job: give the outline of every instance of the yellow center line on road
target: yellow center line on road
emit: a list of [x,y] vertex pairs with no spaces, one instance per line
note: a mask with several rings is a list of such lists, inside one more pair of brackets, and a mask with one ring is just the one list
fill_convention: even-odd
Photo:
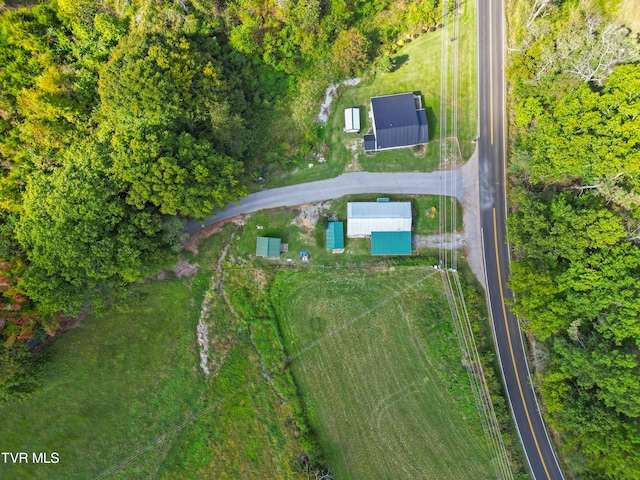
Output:
[[492,27],[492,4],[491,0],[489,0],[489,10],[488,8],[489,16],[489,53],[490,61],[489,59],[490,87],[489,93],[490,105],[490,142],[492,146],[494,142],[494,127],[493,104],[493,70],[492,59],[493,55],[492,36],[491,34],[493,30]]
[[520,395],[532,435],[533,439],[541,461],[547,477],[550,480],[550,476],[539,446],[535,432],[533,428],[527,405],[525,401],[522,387],[516,363],[508,324],[501,277],[500,264],[498,251],[497,230],[496,209],[493,207],[493,217],[494,239],[496,259],[496,263],[498,275],[499,288],[502,308],[509,346],[513,366],[515,373]]

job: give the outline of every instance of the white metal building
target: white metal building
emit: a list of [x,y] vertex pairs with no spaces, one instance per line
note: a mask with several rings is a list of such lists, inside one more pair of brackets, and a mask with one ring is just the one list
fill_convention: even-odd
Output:
[[351,108],[346,108],[344,112],[345,118],[345,122],[344,133],[359,133],[360,129],[360,109],[357,107],[353,107]]
[[411,202],[349,202],[347,205],[347,237],[370,237],[372,232],[411,232],[412,222]]

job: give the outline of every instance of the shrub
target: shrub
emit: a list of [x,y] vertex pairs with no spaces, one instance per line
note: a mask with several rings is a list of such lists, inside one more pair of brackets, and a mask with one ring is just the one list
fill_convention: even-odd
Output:
[[352,28],[345,31],[341,31],[338,36],[331,49],[333,62],[333,66],[338,77],[343,78],[359,74],[367,64],[367,53],[369,49],[369,40],[358,30]]
[[395,58],[393,58],[389,56],[384,56],[379,59],[379,60],[377,64],[377,70],[381,72],[388,73],[392,72],[395,68]]

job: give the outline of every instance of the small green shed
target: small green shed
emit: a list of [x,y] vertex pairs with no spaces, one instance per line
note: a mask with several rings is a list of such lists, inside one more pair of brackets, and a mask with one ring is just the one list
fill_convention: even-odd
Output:
[[263,237],[258,237],[256,245],[256,256],[275,258],[280,258],[281,238]]
[[344,231],[343,222],[329,222],[327,227],[326,236],[326,248],[330,250],[344,249]]
[[411,255],[411,231],[395,231],[393,232],[372,232],[371,237],[371,251],[372,255]]

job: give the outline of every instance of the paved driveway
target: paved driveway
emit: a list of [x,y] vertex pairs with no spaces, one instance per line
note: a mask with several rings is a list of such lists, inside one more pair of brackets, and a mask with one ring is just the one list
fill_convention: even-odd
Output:
[[206,218],[204,222],[199,222],[192,220],[187,223],[186,229],[187,233],[194,233],[203,227],[237,215],[254,212],[259,210],[287,206],[292,206],[329,200],[347,195],[368,193],[377,194],[441,194],[455,196],[462,201],[463,194],[461,169],[450,171],[440,171],[425,173],[382,173],[360,172],[346,173],[331,179],[266,190],[251,194],[241,200],[239,204],[230,203],[225,210],[213,212],[213,216]]

